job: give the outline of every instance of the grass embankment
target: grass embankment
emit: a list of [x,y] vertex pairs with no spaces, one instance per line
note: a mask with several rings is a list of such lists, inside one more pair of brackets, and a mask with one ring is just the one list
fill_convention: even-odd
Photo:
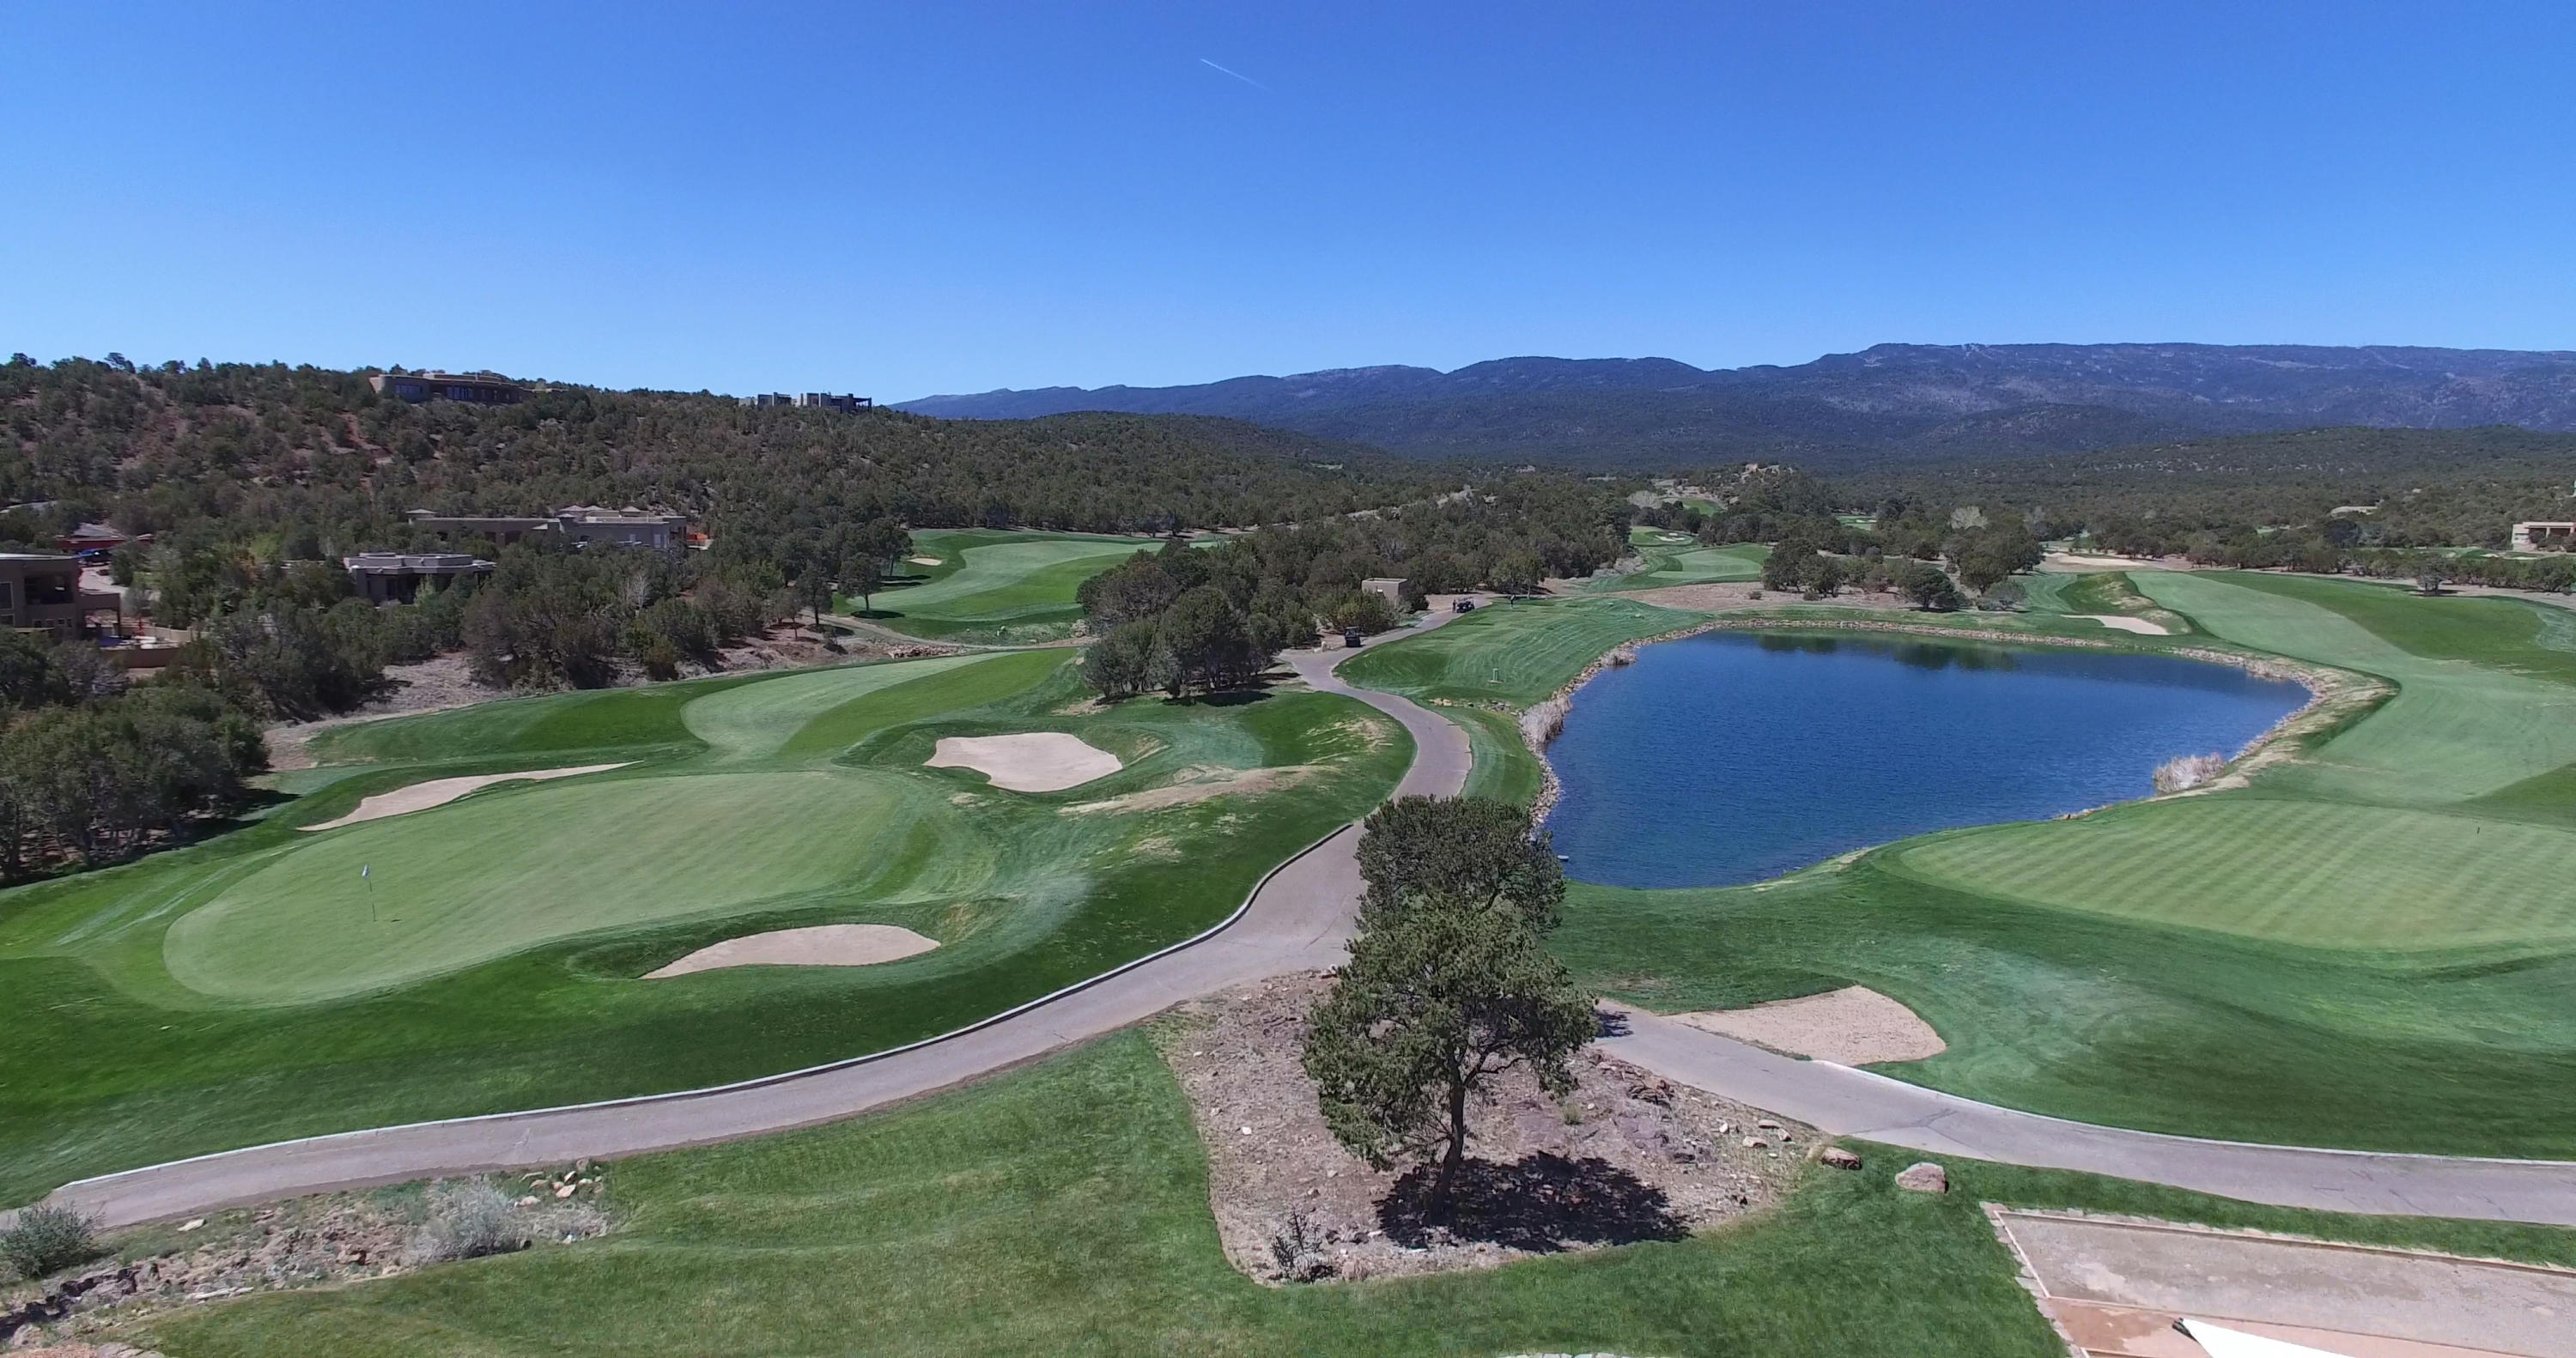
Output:
[[[902,631],[927,638],[983,642],[1020,643],[1061,638],[1081,614],[1075,596],[1081,582],[1141,550],[1155,549],[1160,542],[1150,539],[990,530],[922,530],[913,535],[917,555],[940,559],[935,567],[909,561],[896,568],[906,574],[868,600],[871,617]],[[855,613],[858,600],[846,600],[843,605]]]
[[[325,758],[366,763],[241,832],[129,865],[0,894],[0,1203],[88,1174],[281,1137],[717,1083],[880,1049],[951,1028],[1108,968],[1215,923],[1272,864],[1376,804],[1410,763],[1411,744],[1396,724],[1332,694],[1282,693],[1240,703],[1082,705],[1068,652],[1041,650],[517,700],[350,728],[319,743]],[[746,968],[654,982],[636,978],[694,949],[743,933],[840,921],[897,924],[940,941],[933,953],[864,968]],[[1121,773],[1055,794],[999,792],[972,771],[921,767],[939,736],[1065,730],[1128,761]],[[617,772],[487,789],[447,806],[313,834],[293,828],[338,817],[367,795],[435,777],[620,761],[639,761]],[[1187,769],[1316,768],[1289,787],[1147,811],[1066,815],[1065,808],[1171,782]]]
[[1859,983],[1893,995],[1926,1016],[1951,1044],[1948,1054],[1887,1073],[1982,1099],[2057,1115],[2193,1135],[2430,1152],[2576,1157],[2576,884],[2561,870],[2576,852],[2576,658],[2550,609],[2499,599],[2420,599],[2391,588],[2281,576],[2139,573],[2138,588],[2222,641],[2382,676],[2397,696],[2236,792],[2114,808],[2083,818],[1952,831],[1879,849],[1846,871],[1814,870],[1756,888],[1638,892],[1577,886],[1559,942],[1590,980],[1659,1010],[1728,1006]]
[[1121,1035],[1023,1072],[905,1109],[812,1131],[622,1163],[609,1179],[626,1228],[600,1241],[478,1261],[340,1289],[246,1299],[153,1324],[138,1338],[192,1358],[302,1351],[352,1355],[632,1355],[701,1352],[1420,1354],[1546,1352],[2037,1357],[2064,1353],[2015,1279],[2015,1265],[1978,1209],[1982,1201],[2132,1213],[2547,1262],[2576,1260],[2571,1233],[2532,1228],[2338,1217],[2261,1208],[2112,1180],[1953,1161],[1948,1196],[1901,1193],[1889,1180],[1918,1154],[1864,1145],[1864,1171],[1812,1170],[1781,1209],[1707,1236],[1435,1278],[1263,1288],[1227,1268],[1209,1212],[1205,1164],[1183,1095],[1142,1034]]
[[1517,732],[1517,713],[1563,687],[1606,651],[1626,642],[1676,630],[1700,620],[1700,615],[1613,599],[1574,599],[1492,604],[1423,636],[1369,651],[1343,665],[1337,673],[1348,682],[1433,704],[1468,731],[1474,761],[1467,793],[1527,803],[1537,796],[1542,780],[1540,766]]

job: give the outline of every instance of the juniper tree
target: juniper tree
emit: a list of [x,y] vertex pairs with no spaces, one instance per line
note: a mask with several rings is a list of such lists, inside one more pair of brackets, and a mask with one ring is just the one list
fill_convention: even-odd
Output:
[[1499,1074],[1525,1067],[1554,1096],[1572,1091],[1569,1058],[1596,1034],[1592,997],[1574,987],[1564,967],[1543,946],[1563,892],[1561,872],[1519,808],[1489,800],[1409,798],[1372,815],[1360,854],[1371,892],[1360,929],[1334,987],[1313,1009],[1303,1056],[1329,1126],[1341,1143],[1378,1169],[1413,1159],[1435,1167],[1429,1200],[1434,1215],[1446,1215],[1470,1134],[1469,1107]]

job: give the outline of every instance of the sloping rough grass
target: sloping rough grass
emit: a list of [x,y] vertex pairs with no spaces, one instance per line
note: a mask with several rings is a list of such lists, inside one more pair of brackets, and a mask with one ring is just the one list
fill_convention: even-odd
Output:
[[2539,1228],[2290,1212],[2115,1180],[1948,1160],[1951,1194],[1906,1194],[1890,1181],[1920,1153],[1861,1143],[1862,1171],[1811,1170],[1778,1210],[1703,1236],[1430,1278],[1265,1289],[1227,1268],[1208,1212],[1205,1161],[1179,1090],[1141,1037],[1130,1033],[921,1105],[816,1130],[620,1163],[609,1180],[628,1227],[605,1238],[326,1291],[255,1297],[153,1321],[141,1337],[190,1358],[295,1352],[381,1357],[761,1353],[1403,1355],[1580,1352],[1797,1358],[2037,1358],[2061,1353],[1979,1208],[1981,1203],[2092,1210],[2545,1263],[2576,1261],[2576,1234]]
[[1892,1189],[1893,1152],[1859,1175],[1819,1170],[1785,1208],[1751,1224],[1700,1238],[1427,1279],[1265,1289],[1226,1266],[1208,1208],[1205,1161],[1180,1090],[1141,1036],[1131,1034],[914,1108],[803,1133],[620,1164],[610,1180],[629,1228],[596,1242],[487,1259],[339,1290],[252,1298],[152,1325],[151,1342],[195,1358],[302,1351],[352,1355],[760,1353],[1081,1354],[1457,1354],[1547,1352],[2037,1358],[2063,1352],[2014,1282],[2014,1266],[1966,1192],[1933,1198]]
[[2576,943],[2576,831],[2411,810],[2237,797],[2204,797],[2142,806],[2118,814],[1954,833],[1920,841],[1893,853],[1892,864],[1947,886],[2064,909],[2083,910],[2325,947],[2377,949]]
[[[696,682],[382,722],[366,743],[420,762],[351,767],[249,829],[131,864],[0,893],[0,1199],[19,1202],[69,1178],[283,1137],[715,1084],[881,1049],[966,1024],[1193,934],[1231,911],[1264,870],[1382,799],[1412,757],[1402,728],[1349,699],[1279,692],[1245,702],[1084,704],[1071,652],[1051,649],[945,662]],[[874,968],[744,968],[651,982],[637,978],[685,953],[746,932],[834,923],[894,924],[940,941],[938,950]],[[498,789],[441,808],[309,836],[293,827],[333,818],[370,794],[435,776],[606,761],[587,748],[514,752],[511,739],[574,719],[637,765],[590,779]],[[921,767],[941,736],[1060,730],[1121,754],[1127,769],[1058,795],[997,793],[976,775]],[[1189,769],[1316,768],[1290,787],[1128,815],[1063,816],[1066,803],[1157,787]],[[696,717],[715,745],[689,733],[692,702],[721,705]]]

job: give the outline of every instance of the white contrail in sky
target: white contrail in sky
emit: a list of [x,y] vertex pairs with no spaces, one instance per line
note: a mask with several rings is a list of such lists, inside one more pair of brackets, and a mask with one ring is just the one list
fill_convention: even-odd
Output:
[[1207,58],[1201,58],[1202,63],[1222,73],[1270,93],[1270,87],[1232,70]]

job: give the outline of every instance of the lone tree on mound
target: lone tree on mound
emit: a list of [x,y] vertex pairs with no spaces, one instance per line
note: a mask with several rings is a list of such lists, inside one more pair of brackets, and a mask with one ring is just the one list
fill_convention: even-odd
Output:
[[1556,923],[1564,882],[1544,837],[1533,838],[1525,810],[1484,799],[1401,798],[1370,817],[1359,855],[1369,886],[1358,935],[1334,988],[1311,1011],[1303,1058],[1336,1139],[1380,1170],[1408,1158],[1437,1165],[1429,1200],[1434,1217],[1447,1215],[1469,1135],[1468,1106],[1499,1074],[1526,1065],[1549,1093],[1562,1096],[1574,1087],[1568,1059],[1597,1033],[1593,997],[1577,989],[1543,942]]

